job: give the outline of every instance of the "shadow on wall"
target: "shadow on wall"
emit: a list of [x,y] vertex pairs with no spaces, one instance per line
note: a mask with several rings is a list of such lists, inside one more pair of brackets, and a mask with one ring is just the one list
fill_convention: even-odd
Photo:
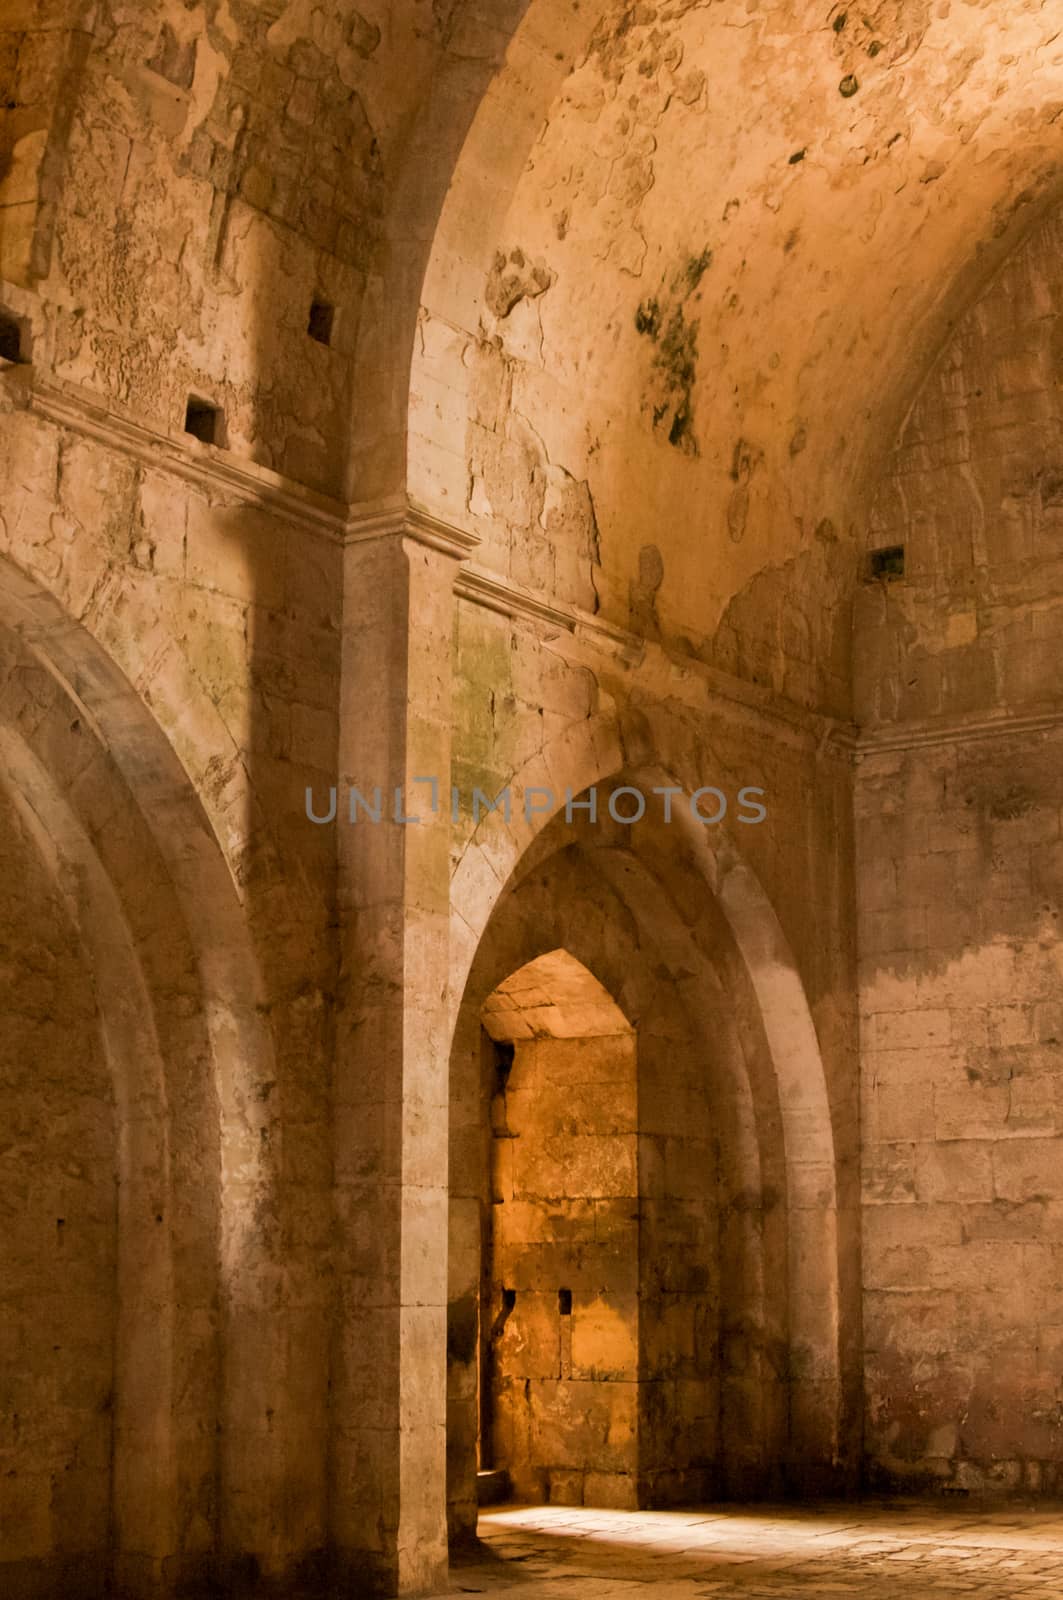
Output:
[[[181,1544],[178,1507],[190,1508],[182,1566],[201,1578],[213,1568],[212,1519],[218,1484],[217,1393],[222,1376],[218,1306],[225,1278],[248,1254],[251,1216],[234,1205],[233,1177],[246,1063],[269,1060],[257,1013],[259,978],[229,871],[190,783],[156,722],[106,653],[52,599],[5,561],[0,566],[4,683],[0,720],[6,790],[19,821],[5,837],[49,882],[41,906],[52,917],[58,958],[79,961],[87,988],[54,985],[61,970],[44,947],[18,944],[8,1027],[39,1014],[48,1067],[31,1080],[21,1071],[4,1084],[12,1126],[40,1129],[28,1145],[10,1151],[15,1189],[26,1153],[38,1152],[30,1175],[32,1234],[6,1233],[23,1350],[14,1381],[28,1386],[19,1407],[48,1453],[22,1447],[4,1481],[19,1514],[4,1518],[11,1593],[50,1592],[60,1577],[70,1595],[96,1593],[108,1580],[109,1556],[98,1545],[101,1527],[115,1529],[114,1581],[136,1588],[156,1582]],[[73,1083],[66,1067],[79,1059],[98,1061],[104,1076]],[[73,1055],[63,1048],[64,1030],[77,1026]],[[201,939],[204,907],[210,908],[210,942]],[[65,1486],[80,1508],[64,1517]],[[55,1337],[40,1339],[41,1320]],[[54,1234],[40,1220],[54,1215]]]

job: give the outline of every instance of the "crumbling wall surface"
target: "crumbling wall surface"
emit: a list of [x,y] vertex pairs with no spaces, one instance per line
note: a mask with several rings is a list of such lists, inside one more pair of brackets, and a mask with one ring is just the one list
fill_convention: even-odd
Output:
[[[844,715],[850,691],[848,592],[869,461],[898,424],[945,324],[1057,192],[1053,125],[1060,114],[1053,25],[1034,4],[934,7],[920,0],[813,11],[799,3],[609,3],[577,8],[541,0],[529,12],[476,119],[444,207],[423,289],[409,403],[409,483],[419,502],[482,535],[480,561],[511,580],[626,625],[650,626],[710,664]],[[646,547],[659,557],[647,584]]]
[[39,0],[33,4],[16,4],[5,9],[0,28],[0,279],[26,287],[47,273],[57,200],[61,191],[63,155],[72,104],[89,37],[83,26],[84,7],[79,0]]
[[[30,323],[37,354],[58,381],[80,388],[135,421],[180,434],[189,394],[220,409],[219,441],[238,455],[323,490],[343,490],[363,299],[379,256],[388,199],[412,123],[448,35],[440,9],[349,0],[327,7],[291,0],[276,5],[191,3],[81,5],[69,0],[18,0],[0,20],[0,270],[7,298]],[[332,312],[311,337],[310,311],[316,301]]]
[[106,1572],[113,1429],[113,1365],[115,1353],[116,1133],[113,1089],[100,1033],[93,983],[63,896],[49,870],[31,816],[20,813],[5,790],[0,796],[0,908],[4,1003],[0,1013],[0,1087],[5,1112],[0,1147],[0,1324],[3,1330],[0,1370],[0,1571],[7,1593],[46,1593],[49,1582],[74,1595],[102,1594]]
[[[289,8],[279,19],[245,6],[236,17],[212,19],[204,6],[103,7],[82,14],[68,35],[37,11],[2,36],[13,73],[9,141],[51,94],[56,104],[34,185],[24,176],[15,208],[0,211],[19,257],[4,275],[25,287],[14,308],[30,319],[36,355],[61,382],[77,385],[138,422],[181,433],[189,394],[219,408],[218,443],[319,488],[339,485],[343,474],[343,432],[333,424],[349,404],[351,362],[373,217],[380,209],[379,151],[360,98],[341,78],[364,64],[374,35],[367,29],[360,53],[337,18],[335,44],[302,36]],[[325,298],[337,311],[331,348],[307,337],[313,298]],[[15,141],[7,185],[21,167],[28,134]]]
[[1063,1257],[1063,938],[1063,731],[1060,724],[1059,662],[1063,638],[1063,553],[1058,493],[1063,457],[1059,378],[1063,323],[1062,224],[1054,215],[1030,237],[960,325],[925,386],[871,507],[871,548],[904,548],[904,578],[864,582],[856,603],[857,712],[867,731],[856,780],[863,1068],[868,1467],[880,1486],[1059,1492],[1063,1486],[1060,1262]]

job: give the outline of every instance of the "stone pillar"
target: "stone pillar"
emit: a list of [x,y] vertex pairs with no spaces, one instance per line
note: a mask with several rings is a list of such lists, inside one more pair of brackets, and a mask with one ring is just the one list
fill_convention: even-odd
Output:
[[[447,1246],[449,817],[454,577],[476,539],[404,508],[352,520],[345,555],[343,659],[337,817],[342,961],[334,1092],[339,1318],[332,1387],[332,1541],[343,1577],[357,1593],[408,1594],[444,1586],[447,1559],[445,1487]],[[350,788],[381,809],[379,822],[359,808],[350,822]]]

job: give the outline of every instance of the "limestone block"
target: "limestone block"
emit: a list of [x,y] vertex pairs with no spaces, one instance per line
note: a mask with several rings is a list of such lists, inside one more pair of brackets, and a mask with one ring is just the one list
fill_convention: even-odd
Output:
[[563,1244],[600,1240],[598,1225],[603,1202],[590,1198],[573,1199],[538,1198],[527,1200],[513,1198],[506,1201],[504,1212],[496,1224],[496,1237],[504,1248],[516,1251],[525,1246],[555,1242]]
[[637,1404],[638,1386],[634,1383],[600,1383],[574,1380],[544,1381],[530,1386],[532,1459],[569,1469],[582,1468],[586,1459],[588,1437],[593,1440],[594,1465],[600,1471],[621,1471],[633,1468],[637,1433]]
[[984,1083],[976,1081],[935,1086],[934,1092],[935,1135],[942,1140],[994,1139],[1003,1136],[1007,1129],[1010,1106],[1010,1094],[1006,1084]]
[[943,1144],[921,1144],[915,1151],[916,1191],[919,1201],[970,1204],[989,1202],[994,1197],[993,1182],[994,1149],[991,1145],[970,1139]]
[[925,1010],[913,1010],[905,1013],[887,1012],[876,1014],[873,1020],[873,1042],[876,1049],[932,1050],[948,1043],[950,1036],[950,1017],[947,1010],[929,1008]]
[[517,1132],[548,1126],[556,1136],[562,1137],[593,1132],[603,1138],[636,1133],[638,1115],[634,1082],[598,1084],[594,1082],[572,1083],[549,1079],[543,1074],[542,1081],[522,1088],[522,1081],[515,1074],[506,1092],[507,1116],[510,1128]]
[[999,1199],[1020,1203],[1041,1199],[1058,1200],[1063,1198],[1063,1172],[1060,1168],[1061,1144],[1056,1140],[1030,1138],[1014,1140],[1000,1144],[992,1151],[995,1194]]
[[[654,1377],[676,1376],[681,1373],[692,1375],[696,1368],[698,1349],[697,1333],[702,1306],[694,1296],[676,1294],[661,1296],[643,1306],[639,1320],[639,1340],[642,1360],[646,1372]],[[710,1337],[716,1337],[713,1325]]]
[[573,1295],[571,1330],[572,1378],[612,1382],[636,1382],[639,1376],[639,1308],[637,1298],[612,1295],[607,1301],[599,1297],[588,1298],[577,1292]]
[[603,1197],[628,1195],[637,1191],[637,1142],[634,1136],[577,1135],[572,1137],[548,1136],[536,1145],[518,1141],[514,1153],[514,1192],[519,1198],[531,1195],[578,1197]]
[[561,1372],[561,1328],[556,1287],[537,1291],[519,1290],[513,1311],[507,1318],[503,1332],[494,1347],[494,1355],[505,1384],[518,1384],[528,1379],[534,1380],[557,1379]]
[[877,1144],[866,1149],[863,1156],[862,1185],[864,1203],[870,1205],[914,1202],[917,1198],[916,1167],[916,1146],[912,1144]]
[[[580,1503],[588,1506],[622,1510],[635,1510],[639,1505],[637,1481],[633,1475],[625,1473],[605,1473],[588,1471],[584,1476],[582,1483],[582,1499],[578,1502],[568,1502],[560,1499],[558,1503]],[[551,1481],[552,1500],[554,1478]]]

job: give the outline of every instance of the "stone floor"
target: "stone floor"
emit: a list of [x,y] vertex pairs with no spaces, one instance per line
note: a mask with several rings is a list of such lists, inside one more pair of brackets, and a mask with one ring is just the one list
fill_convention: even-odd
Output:
[[450,1595],[473,1594],[519,1600],[524,1592],[538,1600],[639,1600],[651,1595],[666,1600],[815,1600],[853,1596],[863,1600],[923,1600],[924,1596],[1009,1599],[1030,1595],[1063,1597],[1063,1507],[1013,1508],[993,1511],[894,1502],[837,1506],[708,1508],[696,1511],[629,1513],[555,1507],[497,1507],[480,1517],[480,1550],[452,1566]]

